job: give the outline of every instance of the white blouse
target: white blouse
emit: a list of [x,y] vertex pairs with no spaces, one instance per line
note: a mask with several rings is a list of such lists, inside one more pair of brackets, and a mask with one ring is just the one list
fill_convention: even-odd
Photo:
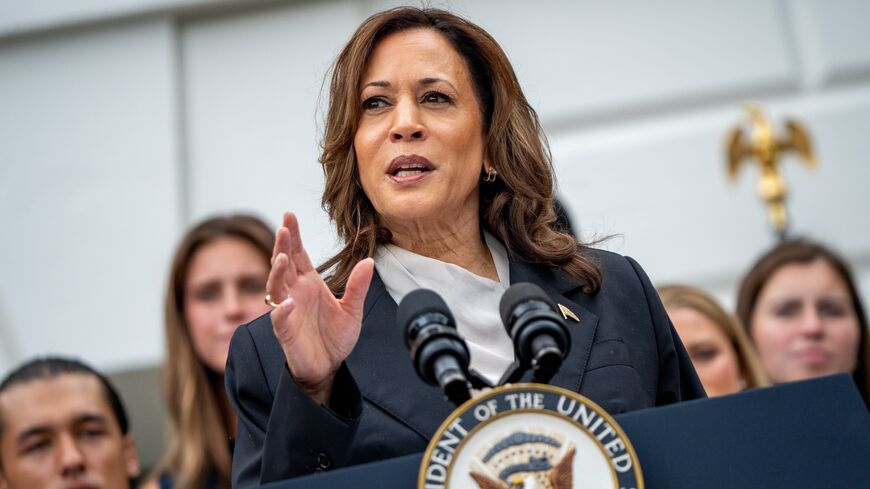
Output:
[[461,267],[417,254],[391,244],[378,247],[375,258],[375,266],[392,298],[399,304],[406,294],[418,288],[426,288],[435,291],[444,299],[454,316],[458,331],[467,342],[470,352],[470,366],[495,385],[514,358],[513,346],[499,316],[499,303],[503,294],[510,285],[509,264],[505,247],[495,238],[485,231],[484,238],[494,260],[499,279],[497,282],[474,274]]

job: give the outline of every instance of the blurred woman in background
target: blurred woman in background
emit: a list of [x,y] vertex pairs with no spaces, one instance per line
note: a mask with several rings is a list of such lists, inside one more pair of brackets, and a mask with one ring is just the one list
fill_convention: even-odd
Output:
[[712,296],[697,288],[677,285],[658,287],[660,296],[668,314],[689,355],[707,393],[711,397],[734,393],[742,390],[765,386],[769,384],[754,349],[744,331],[735,318],[724,310]]
[[807,379],[840,372],[851,373],[866,403],[870,406],[870,346],[868,340],[866,315],[848,265],[841,257],[821,244],[798,238],[780,243],[761,257],[744,277],[738,293],[737,314],[745,327],[759,354],[762,365],[772,382],[778,383]]
[[230,340],[236,327],[270,311],[263,299],[275,234],[264,222],[252,216],[233,215],[208,219],[189,230],[177,248],[169,277],[165,303],[165,333],[167,348],[163,372],[163,386],[171,430],[164,458],[145,488],[230,488],[232,442],[235,432],[235,417],[228,403],[223,378]]

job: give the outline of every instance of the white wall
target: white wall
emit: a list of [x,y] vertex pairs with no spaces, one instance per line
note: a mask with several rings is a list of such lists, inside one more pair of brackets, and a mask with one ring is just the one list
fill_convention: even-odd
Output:
[[324,4],[307,3],[279,9],[258,10],[248,14],[195,19],[182,24],[180,42],[185,74],[183,80],[186,139],[190,181],[188,192],[191,219],[195,219],[232,207],[258,210],[277,225],[284,210],[294,210],[299,216],[304,241],[311,250],[312,257],[325,258],[336,242],[320,205],[323,180],[318,158],[319,128],[318,100],[325,73],[341,46],[364,17],[364,11],[353,2],[328,2]]
[[161,288],[167,256],[180,227],[173,42],[175,35],[170,19],[154,20],[55,33],[0,43],[0,220],[4,224],[0,251],[0,319],[2,326],[0,365],[1,369],[39,352],[61,352],[81,355],[104,368],[118,368],[151,363],[162,357],[159,329]]

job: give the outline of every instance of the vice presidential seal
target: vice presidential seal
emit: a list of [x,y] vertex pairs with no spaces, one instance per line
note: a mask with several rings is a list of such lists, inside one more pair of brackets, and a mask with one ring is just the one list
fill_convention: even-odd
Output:
[[551,386],[535,384],[517,384],[493,389],[459,407],[441,426],[432,439],[423,458],[418,478],[418,489],[478,488],[483,489],[644,489],[641,470],[633,448],[622,430],[604,410],[590,400],[574,392]]

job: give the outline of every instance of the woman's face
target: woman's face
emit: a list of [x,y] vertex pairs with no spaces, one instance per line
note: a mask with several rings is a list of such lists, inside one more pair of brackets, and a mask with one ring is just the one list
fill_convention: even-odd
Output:
[[440,34],[428,29],[415,29],[388,35],[375,47],[362,78],[359,101],[362,113],[354,140],[361,185],[385,225],[390,229],[422,223],[456,222],[463,219],[477,219],[480,180],[484,157],[484,138],[481,112],[468,68],[463,59]]
[[269,311],[269,307],[264,303],[265,285],[268,274],[268,265],[262,254],[250,243],[240,238],[232,237],[222,237],[205,244],[195,252],[189,264],[184,293],[184,316],[190,332],[194,348],[200,360],[210,369],[219,373],[224,372],[231,337],[237,327]]
[[751,335],[760,356],[763,367],[774,382],[786,382],[816,377],[839,372],[853,372],[856,366],[859,342],[859,324],[846,283],[826,260],[819,258],[811,262],[788,264],[776,271],[762,288],[751,316]]
[[742,390],[745,385],[740,368],[736,352],[732,344],[720,328],[708,317],[692,308],[683,307],[667,310],[675,328],[689,355],[701,381],[709,397],[730,394]]

